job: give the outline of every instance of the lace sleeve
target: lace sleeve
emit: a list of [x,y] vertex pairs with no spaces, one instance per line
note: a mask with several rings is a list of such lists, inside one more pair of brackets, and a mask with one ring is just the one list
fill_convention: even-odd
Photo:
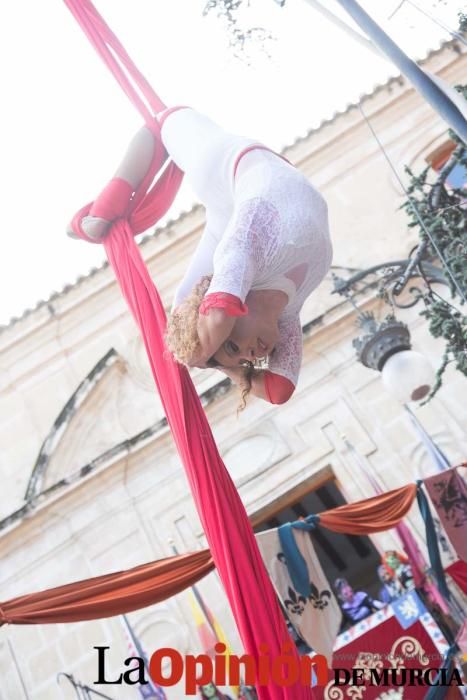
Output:
[[208,293],[226,292],[237,296],[243,303],[255,280],[267,269],[269,260],[273,257],[278,244],[279,215],[275,207],[266,200],[258,197],[244,201],[234,213],[228,225],[216,250],[214,258],[214,274]]
[[280,340],[274,352],[269,361],[268,368],[270,372],[280,375],[288,379],[296,386],[300,370],[302,358],[302,330],[299,315],[287,317],[279,320]]

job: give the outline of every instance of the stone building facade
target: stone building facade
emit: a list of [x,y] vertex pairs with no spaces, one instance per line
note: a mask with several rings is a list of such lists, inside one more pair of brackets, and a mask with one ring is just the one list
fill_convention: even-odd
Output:
[[[180,553],[205,546],[205,538],[152,381],[142,345],[108,266],[103,266],[4,328],[0,335],[0,429],[2,488],[0,499],[0,598],[4,600],[25,593],[171,556],[174,544]],[[386,489],[401,486],[433,468],[402,407],[384,391],[379,374],[357,363],[351,341],[356,334],[355,313],[350,304],[333,294],[329,277],[303,308],[304,346],[303,366],[297,391],[288,403],[278,407],[250,398],[247,409],[237,417],[238,394],[217,370],[192,372],[219,447],[255,526],[259,528],[373,495],[354,456],[365,462]],[[337,274],[406,256],[417,240],[399,207],[405,197],[362,117],[363,108],[400,174],[405,164],[418,168],[447,140],[445,125],[404,79],[393,79],[285,150],[286,157],[303,171],[323,193],[329,204]],[[119,619],[114,618],[66,625],[3,627],[0,631],[0,700],[47,700],[76,697],[59,672],[71,673],[89,686],[97,677],[96,645],[108,646],[108,674],[112,678],[119,673],[128,649]],[[198,206],[142,240],[140,248],[167,308],[204,224],[204,211]],[[162,603],[128,616],[146,650],[172,645],[183,654],[201,651],[186,592]],[[455,464],[467,456],[465,380],[452,369],[434,401],[416,411],[420,421]],[[389,532],[368,539],[333,536],[320,544],[323,564],[331,579],[337,572],[371,589],[379,551],[398,544]],[[464,46],[451,42],[429,56],[425,66],[453,85],[465,80],[467,61]],[[216,572],[198,584],[201,594],[222,625],[235,650],[240,651],[239,640]],[[397,314],[410,325],[414,345],[438,366],[443,345],[433,340],[415,308]],[[98,689],[116,700],[139,698],[137,689],[110,685]],[[362,308],[383,314],[383,303],[370,291],[358,300]],[[424,548],[421,521],[415,510],[409,519],[415,534]],[[184,698],[182,688],[168,689],[170,700]]]

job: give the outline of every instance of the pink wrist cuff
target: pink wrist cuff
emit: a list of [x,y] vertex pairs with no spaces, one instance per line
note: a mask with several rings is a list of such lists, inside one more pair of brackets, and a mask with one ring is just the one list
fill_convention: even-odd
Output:
[[133,194],[133,189],[132,185],[122,178],[113,178],[95,200],[91,207],[89,214],[91,216],[98,217],[110,222],[122,217],[126,214]]
[[291,381],[284,377],[273,373],[268,370],[264,372],[264,383],[265,391],[268,401],[273,404],[282,404],[289,400],[295,390],[295,386]]
[[242,303],[240,299],[234,295],[227,293],[218,292],[218,293],[207,294],[204,298],[199,309],[199,313],[206,316],[211,308],[218,308],[223,309],[228,316],[243,316],[248,314],[248,307],[246,304]]

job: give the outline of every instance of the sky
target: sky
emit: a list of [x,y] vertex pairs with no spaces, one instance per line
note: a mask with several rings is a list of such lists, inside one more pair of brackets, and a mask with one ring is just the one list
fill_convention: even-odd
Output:
[[[76,210],[93,199],[111,177],[129,140],[141,125],[141,119],[92,48],[62,0],[16,0],[0,8],[0,52],[2,104],[0,133],[2,213],[0,260],[0,327],[104,261],[101,247],[71,240],[65,236],[66,225]],[[369,52],[319,14],[304,0],[287,0],[283,9],[273,0],[252,0],[240,18],[244,26],[263,26],[274,36],[267,53],[252,45],[248,61],[236,59],[229,47],[224,25],[214,14],[202,17],[206,0],[95,0],[96,6],[166,104],[188,104],[210,115],[224,127],[262,141],[279,150],[398,72],[391,64]],[[399,5],[401,0],[360,0],[362,4],[411,57],[418,58],[450,36],[407,1],[391,19],[390,15]],[[456,28],[460,0],[417,0],[417,4],[451,28]],[[194,198],[186,187],[172,211],[172,216],[191,207]],[[345,17],[333,0],[322,2]]]

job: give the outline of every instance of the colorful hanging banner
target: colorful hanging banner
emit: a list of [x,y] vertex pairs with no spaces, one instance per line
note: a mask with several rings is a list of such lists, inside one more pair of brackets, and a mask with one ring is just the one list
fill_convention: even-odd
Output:
[[427,612],[426,609],[415,590],[413,590],[399,597],[392,601],[391,605],[395,615],[399,623],[403,629],[407,629],[415,623],[421,615]]
[[462,591],[467,596],[467,563],[461,560],[460,560],[453,563],[446,568],[445,571],[452,578],[456,584]]
[[[405,697],[411,700],[423,700],[430,686],[419,684],[416,680],[410,685],[410,672],[424,672],[431,668],[430,677],[434,677],[444,661],[449,645],[429,613],[423,613],[407,631],[402,627],[390,606],[388,606],[339,636],[335,645],[332,666],[329,670],[329,682],[324,686],[313,687],[315,700],[377,700],[383,698],[400,698]],[[402,672],[405,668],[405,685]]]
[[462,467],[454,467],[444,472],[430,477],[423,480],[426,489],[442,523],[448,537],[460,559],[467,562],[467,486],[459,471]]
[[149,671],[149,664],[147,655],[127,617],[124,615],[120,617],[127,641],[128,645],[129,655],[135,657],[143,658],[146,671],[145,675],[148,680],[146,684],[138,684],[138,690],[142,700],[168,700],[163,688],[152,681]]
[[304,641],[317,653],[324,655],[330,663],[332,651],[342,618],[342,614],[331,587],[325,575],[315,551],[309,533],[302,530],[293,530],[293,535],[308,575],[308,595],[304,595],[295,589],[280,541],[278,528],[256,534],[259,548],[270,577],[290,621]]
[[[223,644],[225,648],[223,654],[226,658],[226,667],[228,675],[230,675],[230,662],[233,651],[220,623],[210,610],[201,596],[198,588],[193,587],[189,593],[189,600],[193,618],[196,624],[199,638],[203,649],[203,652],[212,658],[222,655],[220,652],[216,652],[215,647],[217,643]],[[239,692],[239,686],[230,686],[237,696]]]

